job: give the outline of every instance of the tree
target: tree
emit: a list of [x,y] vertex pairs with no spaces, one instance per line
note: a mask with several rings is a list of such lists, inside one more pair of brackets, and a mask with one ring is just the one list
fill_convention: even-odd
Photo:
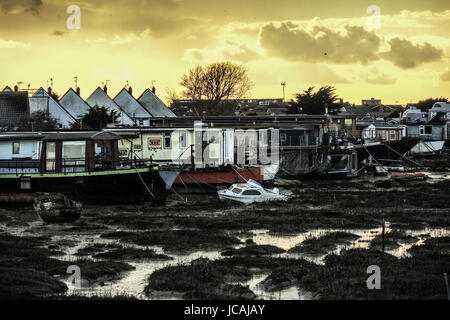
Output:
[[54,118],[45,111],[37,111],[27,116],[23,117],[20,121],[18,125],[17,131],[25,131],[32,132],[49,130],[59,128],[60,126],[58,120]]
[[247,75],[247,70],[242,66],[226,62],[220,63],[213,63],[203,67],[199,66],[193,69],[189,70],[187,74],[183,75],[180,84],[181,86],[185,87],[184,96],[195,101],[206,100],[210,100],[218,102],[224,99],[238,99],[246,96],[249,92],[253,85],[250,81]]
[[86,128],[91,129],[100,129],[105,128],[108,123],[112,123],[116,122],[119,117],[117,113],[114,111],[109,112],[105,106],[100,107],[96,105],[94,107],[90,108],[89,112],[83,116],[83,118],[79,120],[79,122],[72,125],[73,130],[74,129]]
[[426,112],[429,109],[437,102],[448,102],[448,98],[441,97],[439,98],[430,98],[423,100],[418,101],[417,106],[422,112]]
[[314,87],[310,87],[306,90],[301,93],[295,95],[295,100],[291,100],[291,104],[290,113],[302,113],[306,114],[315,115],[325,114],[326,110],[332,113],[341,106],[340,104],[335,102],[338,100],[338,96],[335,94],[336,88],[332,86],[325,86],[320,88],[317,92],[313,92]]

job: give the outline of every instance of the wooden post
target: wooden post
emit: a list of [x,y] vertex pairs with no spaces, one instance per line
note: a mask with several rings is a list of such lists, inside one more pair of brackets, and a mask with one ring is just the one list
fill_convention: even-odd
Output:
[[384,255],[385,247],[385,222],[383,219],[382,230],[382,251]]
[[447,273],[444,273],[444,278],[446,286],[447,292],[448,300],[450,300],[450,290],[448,282]]

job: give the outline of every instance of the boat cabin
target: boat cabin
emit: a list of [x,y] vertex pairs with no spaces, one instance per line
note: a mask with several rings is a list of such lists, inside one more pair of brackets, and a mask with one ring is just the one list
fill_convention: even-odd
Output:
[[100,131],[98,132],[65,132],[49,134],[43,139],[41,158],[41,172],[53,172],[57,173],[76,172],[86,172],[98,170],[110,170],[119,165],[118,150],[118,140],[122,138],[116,133]]

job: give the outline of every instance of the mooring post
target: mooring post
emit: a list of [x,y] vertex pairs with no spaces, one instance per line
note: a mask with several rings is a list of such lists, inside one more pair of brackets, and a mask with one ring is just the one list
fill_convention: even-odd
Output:
[[383,220],[382,227],[382,251],[384,255],[385,247],[385,220]]
[[449,286],[448,281],[447,273],[444,273],[444,279],[446,286],[448,298],[449,301],[450,299],[450,290]]

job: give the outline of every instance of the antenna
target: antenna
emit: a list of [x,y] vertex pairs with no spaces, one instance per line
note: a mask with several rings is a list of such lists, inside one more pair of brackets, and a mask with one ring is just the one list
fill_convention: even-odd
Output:
[[155,82],[156,84],[156,80],[152,80],[152,88],[154,85]]
[[283,101],[285,101],[285,92],[286,82],[282,82],[281,85],[283,89]]
[[75,86],[75,90],[78,86],[77,85],[78,78],[76,75],[74,78]]
[[53,78],[50,78],[50,86],[53,87]]

